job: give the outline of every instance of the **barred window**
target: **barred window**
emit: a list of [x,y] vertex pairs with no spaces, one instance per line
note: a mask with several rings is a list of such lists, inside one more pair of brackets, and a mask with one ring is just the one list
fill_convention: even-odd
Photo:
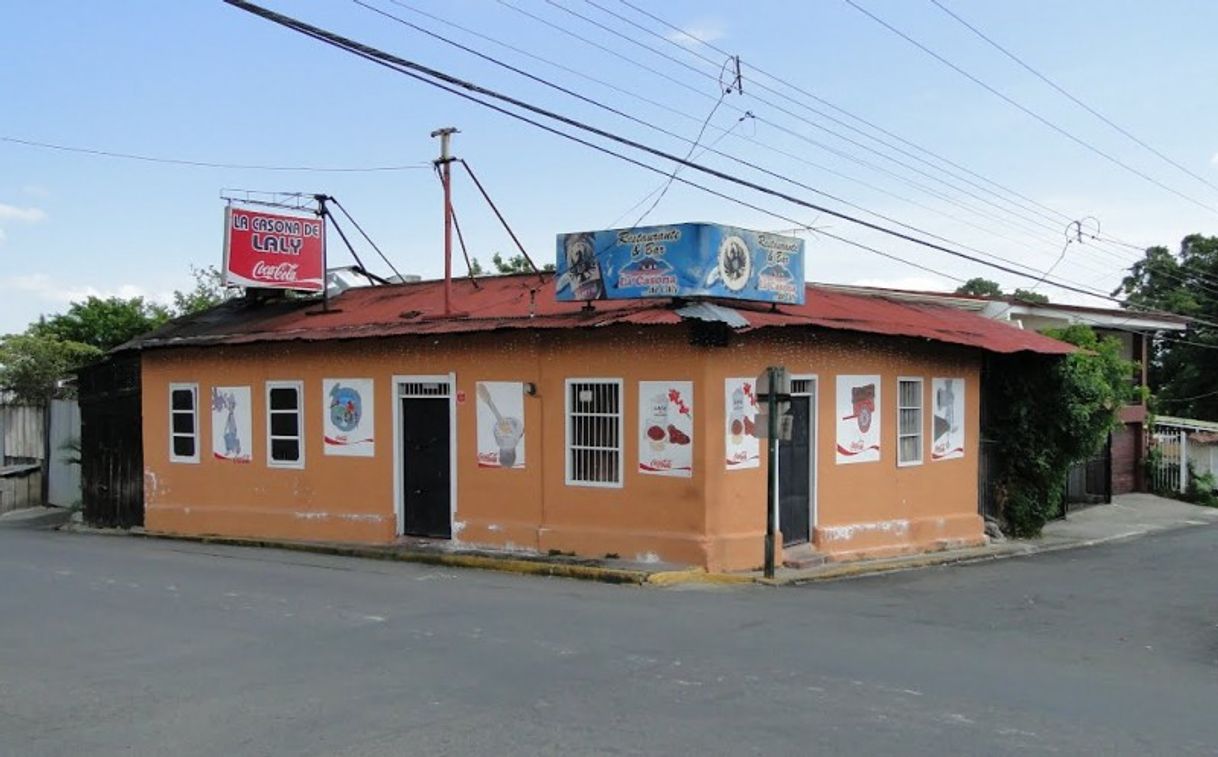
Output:
[[267,431],[268,435],[267,454],[267,465],[274,467],[304,467],[303,443],[302,398],[302,383],[291,382],[267,382]]
[[621,487],[623,479],[623,446],[622,380],[618,379],[569,379],[566,383],[567,388],[566,481],[568,485],[606,487]]
[[923,380],[919,378],[903,378],[898,380],[898,465],[916,465],[923,463]]
[[197,405],[198,389],[197,384],[170,384],[170,458],[171,462],[195,463],[199,462],[198,443],[199,434]]

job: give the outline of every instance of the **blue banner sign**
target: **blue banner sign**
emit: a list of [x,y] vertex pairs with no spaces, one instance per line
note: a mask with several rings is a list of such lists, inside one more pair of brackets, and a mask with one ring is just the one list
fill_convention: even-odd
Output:
[[691,297],[714,297],[777,303],[805,303],[804,246],[803,239],[706,223],[685,224],[562,234],[557,237],[556,296],[559,301]]

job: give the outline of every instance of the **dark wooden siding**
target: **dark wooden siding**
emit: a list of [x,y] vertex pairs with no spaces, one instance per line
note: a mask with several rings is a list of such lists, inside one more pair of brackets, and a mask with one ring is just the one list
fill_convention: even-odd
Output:
[[81,416],[81,469],[84,518],[90,525],[126,528],[143,525],[144,506],[143,489],[142,429],[139,355],[107,359],[78,373],[78,381]]

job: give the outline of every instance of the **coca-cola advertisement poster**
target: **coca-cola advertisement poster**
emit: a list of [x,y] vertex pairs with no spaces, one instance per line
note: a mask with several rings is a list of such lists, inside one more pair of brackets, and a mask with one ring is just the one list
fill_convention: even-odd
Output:
[[838,375],[836,383],[836,463],[841,464],[875,462],[881,460],[881,431],[882,427],[881,380],[879,375]]
[[374,381],[370,379],[347,379],[325,378],[322,383],[324,404],[323,430],[324,454],[330,456],[375,457],[374,418]]
[[933,404],[933,440],[931,457],[932,461],[942,461],[965,457],[965,382],[963,378],[934,378],[932,382]]
[[727,470],[738,470],[760,467],[759,443],[756,433],[755,424],[758,407],[753,378],[727,378],[725,382],[725,464]]
[[525,469],[524,385],[520,382],[491,381],[476,383],[477,457],[478,466],[484,468]]
[[639,381],[639,456],[638,471],[643,474],[691,478],[693,466],[692,440],[693,432],[692,402],[693,383],[689,381]]
[[252,422],[251,391],[249,386],[235,386],[233,387],[213,387],[211,394],[211,409],[213,457],[217,460],[248,464],[252,459]]
[[225,210],[224,283],[229,286],[321,292],[324,286],[324,222],[321,218],[267,213],[229,205]]

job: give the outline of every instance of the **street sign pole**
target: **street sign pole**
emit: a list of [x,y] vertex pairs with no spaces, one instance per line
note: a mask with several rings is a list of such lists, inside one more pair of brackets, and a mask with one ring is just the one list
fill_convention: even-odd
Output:
[[776,479],[777,467],[778,432],[777,391],[778,391],[777,372],[774,367],[766,368],[769,380],[768,385],[769,390],[766,397],[768,426],[767,431],[768,452],[767,459],[767,494],[766,503],[767,509],[764,566],[764,577],[771,580],[775,573],[775,540],[777,493]]

